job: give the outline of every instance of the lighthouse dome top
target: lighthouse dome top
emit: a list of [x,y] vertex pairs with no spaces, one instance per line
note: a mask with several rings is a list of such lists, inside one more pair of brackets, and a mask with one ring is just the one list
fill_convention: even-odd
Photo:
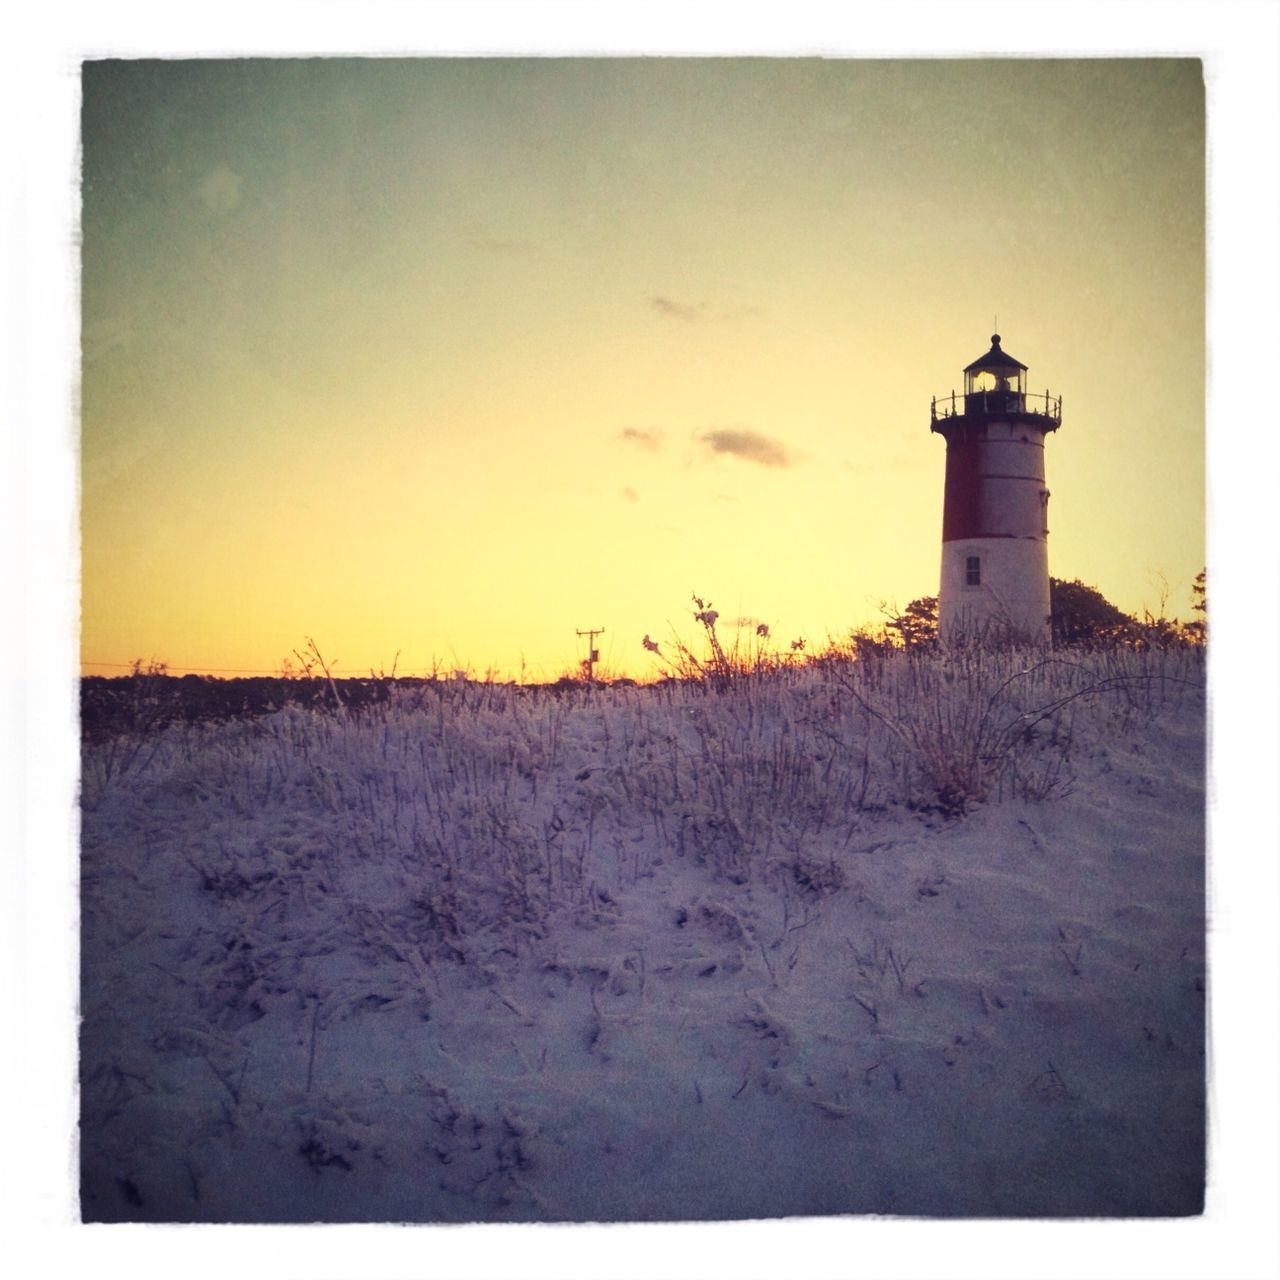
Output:
[[1002,349],[1000,334],[991,335],[991,349],[963,370],[964,391],[962,400],[955,390],[942,397],[935,396],[931,402],[931,430],[948,437],[974,429],[986,430],[992,422],[1017,423],[1044,433],[1056,430],[1061,424],[1061,397],[1054,397],[1046,390],[1043,394],[1027,392],[1027,367]]
[[1000,348],[1001,336],[997,333],[991,336],[991,347],[989,351],[969,364],[963,371],[967,374],[973,374],[984,370],[1013,369],[1025,371],[1027,367]]

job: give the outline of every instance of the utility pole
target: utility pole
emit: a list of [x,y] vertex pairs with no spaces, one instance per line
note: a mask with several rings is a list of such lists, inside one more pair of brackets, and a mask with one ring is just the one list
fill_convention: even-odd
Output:
[[581,637],[585,635],[589,637],[589,645],[588,656],[584,663],[589,683],[594,683],[594,665],[599,659],[599,654],[595,646],[595,636],[604,633],[605,628],[596,628],[594,629],[580,629],[576,631],[577,636]]

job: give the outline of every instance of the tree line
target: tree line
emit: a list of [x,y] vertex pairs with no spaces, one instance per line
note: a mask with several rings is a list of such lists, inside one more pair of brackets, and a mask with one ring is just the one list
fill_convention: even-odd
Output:
[[[1080,581],[1050,578],[1051,626],[1054,645],[1080,647],[1108,644],[1123,644],[1138,647],[1160,647],[1178,644],[1203,645],[1207,638],[1206,571],[1202,569],[1193,582],[1191,593],[1193,620],[1181,621],[1165,617],[1163,602],[1158,617],[1145,610],[1141,618],[1124,612],[1107,600],[1099,590]],[[855,640],[880,646],[910,648],[935,644],[938,637],[938,597],[926,596],[912,600],[901,612],[885,607],[887,621],[878,631],[867,629],[855,634]]]

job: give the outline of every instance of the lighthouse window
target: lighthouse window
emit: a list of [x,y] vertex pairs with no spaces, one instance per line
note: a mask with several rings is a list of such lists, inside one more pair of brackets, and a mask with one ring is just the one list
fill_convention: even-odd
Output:
[[975,587],[981,584],[980,558],[976,556],[968,556],[966,560],[966,571],[965,582],[967,587]]

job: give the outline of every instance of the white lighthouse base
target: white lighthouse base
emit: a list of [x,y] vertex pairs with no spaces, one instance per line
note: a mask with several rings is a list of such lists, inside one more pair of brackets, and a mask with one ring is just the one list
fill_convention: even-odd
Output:
[[1042,538],[975,538],[943,543],[938,616],[942,643],[987,639],[1006,639],[1047,644],[1051,636],[1047,542]]

